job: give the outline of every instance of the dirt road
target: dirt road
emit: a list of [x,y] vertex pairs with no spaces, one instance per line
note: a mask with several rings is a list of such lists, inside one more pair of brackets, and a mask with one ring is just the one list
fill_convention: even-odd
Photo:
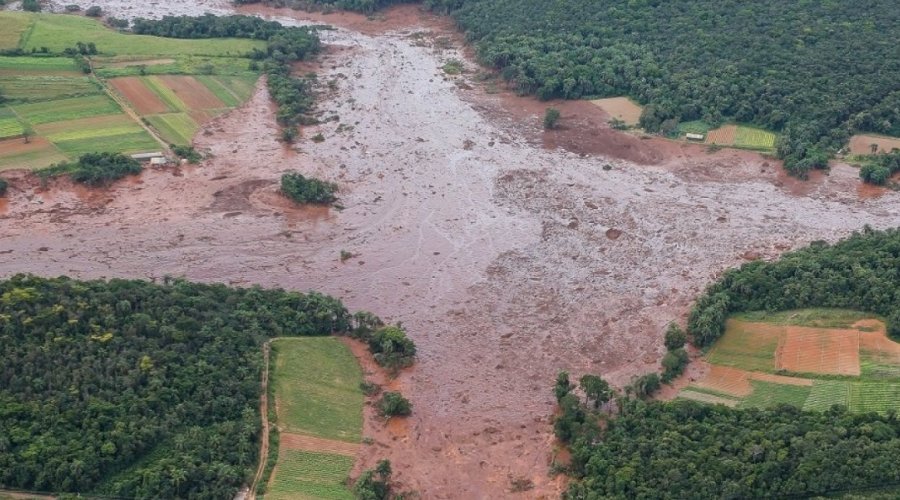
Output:
[[[471,73],[461,82],[448,79],[441,70],[445,58],[464,56],[447,48],[438,53],[421,41],[436,27],[407,14],[412,24],[384,34],[339,29],[324,34],[332,48],[319,78],[335,81],[339,91],[320,105],[339,119],[302,132],[307,138],[321,131],[325,142],[300,141],[297,152],[279,145],[270,104],[262,87],[244,107],[209,124],[195,143],[215,156],[200,166],[145,174],[104,191],[73,190],[62,181],[46,192],[15,178],[0,238],[0,271],[74,276],[158,278],[168,274],[196,280],[320,290],[342,298],[350,308],[370,310],[391,321],[402,321],[420,347],[420,362],[398,381],[415,406],[403,429],[367,421],[365,433],[377,442],[363,450],[359,467],[372,467],[379,458],[391,458],[399,482],[429,498],[501,498],[509,495],[512,480],[530,478],[535,486],[524,497],[556,496],[561,484],[547,474],[553,451],[550,417],[554,408],[550,386],[557,370],[599,373],[620,385],[655,366],[661,355],[663,326],[685,314],[691,301],[717,274],[750,258],[769,258],[814,240],[833,241],[865,226],[884,227],[900,225],[900,195],[880,192],[875,199],[859,199],[854,169],[840,167],[803,185],[784,178],[773,161],[745,152],[706,153],[703,148],[624,136],[603,128],[603,120],[572,103],[563,108],[562,132],[546,135],[539,128],[544,103],[480,91]],[[342,210],[292,208],[276,194],[278,176],[290,168],[340,183]],[[196,12],[186,3],[164,2],[151,13],[122,1],[98,2],[115,16]],[[359,255],[342,263],[341,250]]]

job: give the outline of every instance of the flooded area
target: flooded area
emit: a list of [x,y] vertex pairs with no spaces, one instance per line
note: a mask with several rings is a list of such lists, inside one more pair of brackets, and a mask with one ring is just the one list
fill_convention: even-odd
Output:
[[[529,478],[535,486],[526,497],[555,496],[564,485],[548,473],[554,450],[551,421],[554,405],[551,387],[558,370],[598,373],[618,385],[654,368],[665,351],[661,341],[666,323],[684,318],[694,297],[722,271],[755,258],[769,259],[815,240],[835,241],[868,224],[877,228],[900,226],[900,198],[894,191],[861,197],[855,169],[840,165],[806,183],[783,176],[778,161],[740,150],[709,151],[702,147],[610,131],[599,108],[586,102],[554,103],[562,110],[561,130],[544,132],[540,125],[546,104],[502,91],[488,93],[471,72],[450,79],[441,69],[448,57],[465,57],[462,47],[437,49],[410,34],[449,28],[407,5],[373,21],[351,15],[309,17],[315,23],[347,24],[322,36],[330,48],[321,65],[321,81],[335,80],[338,88],[318,105],[340,119],[301,131],[305,139],[322,132],[323,143],[301,139],[293,150],[279,143],[272,107],[262,82],[248,104],[208,124],[195,138],[196,147],[212,156],[201,164],[173,170],[152,170],[103,190],[89,190],[56,180],[45,186],[21,173],[14,175],[0,224],[0,270],[85,278],[118,277],[157,279],[170,274],[195,280],[322,291],[341,298],[349,308],[369,310],[392,322],[401,321],[419,347],[419,362],[395,382],[413,402],[415,412],[406,422],[381,428],[366,423],[376,442],[363,448],[357,470],[389,457],[402,487],[429,498],[498,498],[510,495],[511,482]],[[341,208],[294,208],[277,194],[279,177],[289,169],[339,183]],[[227,12],[225,3],[162,3],[151,13],[124,1],[100,1],[105,11],[122,16]],[[301,11],[265,11],[279,20],[306,19]],[[342,250],[355,256],[342,262]]]

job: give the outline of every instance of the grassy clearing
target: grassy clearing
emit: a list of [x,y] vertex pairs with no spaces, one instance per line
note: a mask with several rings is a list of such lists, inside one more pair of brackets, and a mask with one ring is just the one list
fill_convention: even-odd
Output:
[[279,339],[271,344],[277,352],[275,371],[275,392],[278,403],[278,422],[284,432],[294,432],[324,438],[356,443],[361,440],[363,395],[359,387],[362,377],[361,369],[349,349],[333,337],[310,337],[306,338]]
[[353,458],[340,455],[307,452],[292,450],[281,450],[279,455],[275,476],[272,481],[268,493],[264,496],[268,500],[290,500],[299,498],[349,500],[354,498],[346,484],[348,474],[353,465]]
[[44,139],[40,138],[32,140],[28,145],[23,144],[23,139],[13,139],[0,141],[0,171],[5,170],[21,168],[29,169],[42,167],[69,159],[55,146]]
[[8,57],[0,56],[0,71],[6,70],[19,72],[26,71],[56,72],[69,73],[76,75],[83,75],[76,67],[73,59],[65,57],[29,57],[25,56],[15,57]]
[[209,76],[197,76],[196,78],[202,83],[226,105],[230,107],[236,107],[248,100],[251,95],[257,79],[256,75],[249,77]]
[[150,76],[141,78],[145,85],[155,93],[170,109],[178,111],[188,111],[188,107],[184,103],[175,93],[158,78],[154,76]]
[[775,352],[778,346],[778,336],[767,332],[754,331],[752,324],[729,320],[726,332],[710,351],[707,357],[709,363],[754,371],[773,371],[775,367]]
[[746,126],[738,126],[735,137],[734,146],[740,148],[758,150],[773,150],[775,146],[776,134],[765,130]]
[[166,141],[173,144],[182,145],[190,144],[194,135],[200,126],[189,116],[185,113],[169,113],[167,114],[152,115],[146,117],[147,121],[151,124],[162,137]]
[[676,129],[678,137],[683,138],[688,133],[699,134],[706,135],[711,128],[709,124],[701,120],[680,123]]
[[169,59],[148,59],[144,56],[116,56],[112,57],[102,57],[95,59],[95,70],[98,75],[105,78],[111,78],[125,76],[157,75],[166,74],[201,75],[232,76],[257,79],[259,72],[248,70],[249,62],[248,58],[235,57],[175,56]]
[[781,404],[790,404],[799,408],[803,407],[809,396],[812,388],[808,386],[787,385],[753,380],[750,382],[754,389],[752,393],[741,402],[740,406],[745,408],[750,407],[755,407],[764,408]]
[[[185,55],[230,56],[238,57],[251,52],[253,48],[264,48],[264,42],[241,39],[176,39],[120,33],[107,28],[97,20],[76,16],[41,14],[34,14],[35,26],[23,44],[25,49],[47,47],[54,52],[60,52],[66,48],[75,46],[78,41],[85,43],[94,42],[101,54],[108,55],[124,54],[131,55]],[[0,13],[0,23],[4,23],[7,18],[5,13]]]
[[861,320],[874,318],[871,313],[863,313],[858,311],[843,309],[812,308],[808,309],[783,311],[773,313],[764,311],[745,312],[734,315],[734,319],[750,322],[762,322],[779,325],[803,326],[817,328],[851,328],[853,324]]
[[14,49],[18,47],[23,33],[26,31],[30,24],[32,19],[30,15],[17,12],[0,12],[0,26],[3,26],[0,30],[0,49]]
[[76,120],[90,117],[121,113],[119,106],[106,95],[91,96],[12,106],[16,113],[25,120],[34,125],[64,121]]

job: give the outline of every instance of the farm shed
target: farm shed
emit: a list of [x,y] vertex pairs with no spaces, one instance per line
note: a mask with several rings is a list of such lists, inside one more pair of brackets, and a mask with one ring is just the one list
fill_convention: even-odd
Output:
[[145,161],[151,161],[155,158],[165,158],[163,152],[149,152],[147,153],[142,153],[132,154],[131,157],[136,160],[144,162]]
[[703,134],[691,133],[687,133],[685,137],[689,140],[701,141],[705,139],[705,137]]

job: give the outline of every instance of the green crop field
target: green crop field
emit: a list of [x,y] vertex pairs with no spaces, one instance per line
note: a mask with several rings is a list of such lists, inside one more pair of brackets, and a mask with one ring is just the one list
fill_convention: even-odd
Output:
[[25,32],[31,23],[32,17],[28,14],[16,12],[0,12],[0,26],[3,26],[0,30],[0,49],[14,49],[19,46],[22,34]]
[[782,311],[778,312],[756,311],[736,314],[733,318],[749,322],[764,322],[779,325],[788,325],[821,328],[850,328],[855,323],[861,320],[874,318],[872,314],[846,309],[810,308],[810,309]]
[[18,115],[33,125],[81,119],[97,116],[122,113],[120,107],[106,95],[96,95],[92,96],[65,99],[29,104],[16,105],[12,107]]
[[82,72],[76,68],[73,59],[64,57],[29,57],[25,56],[17,57],[0,56],[0,75],[14,74],[21,74],[31,72],[39,72],[42,74],[53,75],[58,74],[74,76],[84,76]]
[[775,351],[778,345],[778,340],[777,336],[759,334],[754,332],[751,324],[735,321],[729,321],[726,332],[713,347],[709,353],[707,358],[710,363],[720,365],[733,367],[747,370],[772,371],[775,367]]
[[737,127],[734,143],[735,147],[758,150],[773,150],[775,146],[776,135],[774,133],[764,130],[741,125]]
[[23,134],[24,129],[20,121],[14,117],[10,117],[6,118],[0,118],[0,139],[19,136]]
[[168,114],[151,115],[146,117],[147,121],[151,124],[162,137],[166,141],[173,144],[184,145],[190,144],[193,136],[196,132],[198,128],[198,124],[189,116],[185,113],[166,113]]
[[25,168],[30,169],[43,167],[70,159],[51,143],[44,141],[40,144],[36,144],[27,151],[18,151],[8,152],[7,147],[11,141],[17,144],[23,141],[21,139],[11,139],[13,140],[0,141],[0,171],[5,170],[19,168]]
[[132,76],[170,74],[232,76],[256,79],[260,72],[248,70],[250,62],[247,58],[226,56],[218,57],[182,55],[173,55],[169,57],[150,59],[146,56],[102,56],[94,58],[94,67],[97,74],[105,78],[112,78],[124,76]]
[[174,92],[155,76],[141,77],[141,79],[146,86],[151,90],[167,105],[169,109],[176,111],[188,111],[188,107],[184,103]]
[[680,123],[677,128],[677,133],[679,137],[683,137],[686,133],[704,134],[708,133],[711,128],[709,124],[700,120]]
[[328,439],[357,443],[361,440],[363,395],[359,387],[362,377],[362,372],[356,360],[348,348],[333,337],[310,337],[306,338],[279,339],[273,342],[273,347],[277,352],[275,370],[275,392],[279,405],[278,418],[279,424],[285,432],[295,432]]
[[867,412],[871,411],[880,412],[884,412],[891,409],[896,410],[900,409],[900,384],[896,383],[859,382],[861,383],[850,383],[850,410],[856,412]]
[[280,453],[277,465],[277,472],[265,496],[266,500],[288,500],[303,498],[350,500],[354,498],[346,484],[348,474],[353,465],[353,458],[333,454],[305,452],[294,450],[285,450]]
[[[77,42],[95,43],[100,53],[108,55],[179,55],[240,56],[250,53],[253,48],[263,48],[265,42],[241,39],[181,39],[165,38],[141,35],[125,34],[106,28],[101,22],[93,19],[77,16],[41,14],[34,14],[36,22],[24,44],[26,51],[35,48],[46,47],[55,52],[60,52],[66,48],[75,46]],[[0,13],[0,23],[4,22],[5,13]]]
[[146,131],[142,130],[140,132],[120,133],[109,135],[98,135],[87,138],[65,140],[53,143],[70,157],[75,158],[86,153],[97,152],[119,152],[127,154],[156,151],[160,150],[160,144],[153,139]]
[[39,76],[27,75],[12,76],[0,75],[0,89],[3,89],[3,96],[12,102],[33,102],[81,96],[102,94],[102,90],[96,83],[85,77]]
[[754,380],[750,382],[753,387],[753,392],[743,400],[739,407],[756,407],[763,408],[773,406],[780,404],[790,404],[799,408],[803,407],[811,391],[811,387],[780,384]]
[[257,75],[245,76],[241,77],[237,76],[206,76],[202,75],[195,77],[201,82],[223,102],[230,107],[236,107],[248,100],[252,93],[257,79]]
[[812,410],[823,411],[827,410],[835,404],[850,407],[850,383],[845,381],[829,380],[816,380],[813,385],[809,395],[802,407],[805,410]]

